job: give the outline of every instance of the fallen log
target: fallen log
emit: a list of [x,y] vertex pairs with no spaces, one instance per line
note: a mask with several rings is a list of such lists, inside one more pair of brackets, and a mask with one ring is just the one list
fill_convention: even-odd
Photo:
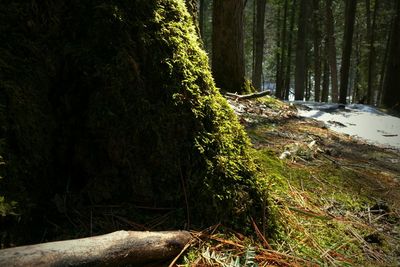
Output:
[[272,94],[271,93],[271,91],[267,90],[268,91],[264,91],[250,94],[243,95],[239,95],[234,93],[226,92],[225,95],[227,96],[236,98],[236,100],[240,100],[256,98],[268,95]]
[[150,232],[128,231],[118,231],[112,233],[103,235],[78,239],[45,243],[34,245],[24,246],[5,249],[0,250],[0,266],[103,266],[143,266],[150,263],[158,263],[173,259],[184,247],[190,241],[191,237],[190,232],[182,231]]

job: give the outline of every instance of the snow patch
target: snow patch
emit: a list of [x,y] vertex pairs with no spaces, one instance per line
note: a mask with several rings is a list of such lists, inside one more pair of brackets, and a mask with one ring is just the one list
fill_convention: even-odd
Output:
[[303,117],[316,119],[317,120],[322,121],[331,129],[338,132],[361,138],[371,143],[394,147],[400,150],[400,118],[389,115],[370,106],[359,104],[353,104],[347,105],[320,103],[308,102],[296,102],[295,103],[299,108],[299,115]]

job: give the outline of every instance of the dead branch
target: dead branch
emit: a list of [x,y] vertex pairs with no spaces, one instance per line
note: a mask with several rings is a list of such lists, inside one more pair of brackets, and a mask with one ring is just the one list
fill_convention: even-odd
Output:
[[119,231],[99,236],[70,240],[45,243],[34,245],[24,246],[0,250],[0,266],[89,266],[119,266],[123,265],[140,266],[150,263],[164,262],[172,259],[181,252],[181,251],[191,239],[191,233],[183,231],[147,232],[131,231]]
[[250,94],[244,95],[239,95],[234,93],[226,92],[225,95],[231,97],[235,98],[237,100],[251,99],[256,98],[262,97],[267,95],[271,95],[271,91],[267,90],[268,91],[264,91]]

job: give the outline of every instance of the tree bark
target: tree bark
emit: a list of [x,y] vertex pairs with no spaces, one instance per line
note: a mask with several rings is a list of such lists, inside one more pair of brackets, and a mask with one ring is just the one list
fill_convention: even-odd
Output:
[[340,83],[340,97],[339,102],[346,105],[347,100],[348,86],[349,74],[351,53],[352,49],[352,44],[354,27],[356,10],[357,0],[346,0],[345,13],[345,27],[343,39],[343,47],[341,68]]
[[321,34],[319,26],[320,24],[320,13],[319,0],[313,0],[313,32],[314,36],[313,40],[314,50],[314,101],[319,102],[320,102],[321,80]]
[[244,56],[243,31],[243,16],[244,4],[243,0],[215,0],[213,3],[213,22],[212,45],[212,69],[216,85],[224,91],[235,92],[243,92],[244,88],[243,87],[245,79]]
[[292,59],[291,61],[292,50],[292,46],[293,34],[295,18],[296,10],[296,0],[293,0],[292,4],[290,22],[288,38],[287,47],[286,51],[287,51],[286,61],[287,61],[285,74],[284,83],[284,99],[288,101],[289,95],[290,86],[291,78],[291,69],[292,63],[291,65]]
[[199,27],[200,35],[201,39],[204,39],[204,28],[205,10],[205,5],[204,0],[200,0],[199,7]]
[[[379,4],[379,0],[376,0],[374,6],[374,10],[372,20],[372,25],[370,25],[369,36],[369,47],[368,68],[368,83],[367,92],[368,104],[374,104],[374,81],[373,79],[375,75],[375,70],[374,65],[376,57],[375,56],[375,38],[376,18]],[[369,10],[371,6],[367,6],[367,10]],[[370,13],[370,11],[366,13]],[[370,20],[369,23],[371,24]]]
[[255,61],[252,80],[254,87],[261,90],[262,71],[262,67],[264,51],[264,30],[265,12],[266,0],[257,0],[256,21],[255,44],[255,50],[254,54],[255,56]]
[[295,76],[295,100],[304,100],[304,94],[305,90],[307,73],[306,58],[306,35],[307,13],[307,0],[300,0],[300,8],[298,22],[297,46],[296,51],[296,62],[295,67],[296,65]]
[[[280,36],[281,38],[279,56],[280,54],[280,62],[278,66],[279,68],[277,77],[280,77],[277,79],[276,88],[276,97],[280,99],[283,99],[284,75],[284,71],[285,63],[288,64],[285,60],[285,56],[286,36],[286,26],[287,16],[288,4],[288,0],[285,0],[284,5],[283,23]],[[278,30],[279,32],[279,27]]]
[[326,29],[328,40],[328,58],[330,66],[331,77],[332,91],[332,102],[338,102],[338,80],[337,76],[336,53],[336,49],[334,31],[334,20],[332,10],[332,1],[334,0],[327,0],[326,3]]
[[385,79],[384,86],[383,103],[386,107],[393,108],[400,110],[400,89],[399,85],[400,83],[400,1],[396,1],[396,9],[395,18],[392,26],[392,30],[390,44],[389,57],[387,63]]
[[146,232],[118,231],[108,234],[99,236],[70,240],[45,243],[34,245],[24,246],[0,250],[0,266],[75,266],[125,266],[127,265],[140,266],[150,263],[164,262],[173,258],[178,255],[191,238],[190,233],[185,231],[155,232]]

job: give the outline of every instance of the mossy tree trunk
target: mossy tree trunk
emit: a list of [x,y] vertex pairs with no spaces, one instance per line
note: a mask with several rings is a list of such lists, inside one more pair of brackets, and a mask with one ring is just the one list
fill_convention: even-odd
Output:
[[31,243],[40,240],[48,217],[65,219],[62,215],[68,210],[99,204],[129,203],[144,206],[168,208],[176,211],[176,226],[184,227],[190,215],[198,224],[232,220],[244,222],[256,201],[248,201],[257,197],[254,179],[254,165],[248,151],[249,141],[232,110],[216,88],[211,77],[206,53],[201,50],[193,24],[183,0],[160,0],[110,1],[98,0],[78,1],[21,1],[0,1],[0,23],[2,30],[0,37],[1,62],[0,67],[0,98],[1,137],[4,141],[4,157],[7,163],[5,189],[12,198],[19,201],[21,220],[12,226],[26,229]]

